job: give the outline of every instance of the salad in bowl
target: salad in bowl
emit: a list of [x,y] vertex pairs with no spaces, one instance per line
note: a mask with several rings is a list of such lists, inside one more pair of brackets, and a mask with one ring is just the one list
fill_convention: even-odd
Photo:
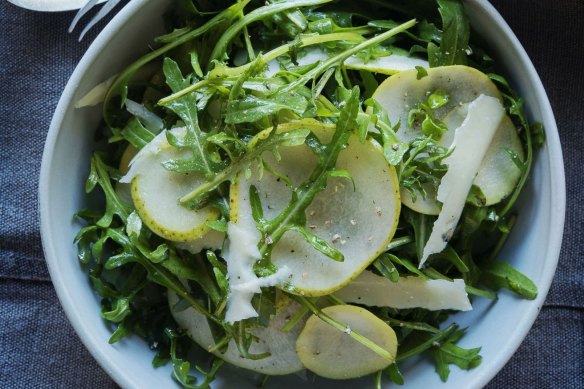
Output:
[[482,365],[481,343],[465,344],[469,316],[498,304],[498,294],[527,303],[542,297],[535,283],[508,259],[508,239],[522,218],[524,191],[530,179],[536,151],[544,144],[543,126],[528,119],[523,98],[512,89],[486,44],[473,32],[465,3],[457,0],[340,2],[331,0],[257,1],[170,1],[163,15],[167,32],[155,38],[151,50],[75,101],[77,113],[100,107],[99,125],[86,158],[90,166],[84,185],[87,196],[75,214],[77,257],[97,298],[112,348],[139,337],[150,347],[154,369],[165,365],[176,384],[189,389],[221,386],[222,371],[249,377],[252,382],[292,387],[310,381],[349,383],[366,376],[372,387],[408,383],[410,371],[430,360],[440,381]]

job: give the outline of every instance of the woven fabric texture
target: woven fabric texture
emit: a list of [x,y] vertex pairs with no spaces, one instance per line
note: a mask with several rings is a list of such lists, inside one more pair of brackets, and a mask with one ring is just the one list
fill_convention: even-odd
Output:
[[[103,24],[99,25],[79,44],[76,34],[67,34],[67,28],[75,13],[46,14],[22,10],[4,0],[0,0],[0,200],[0,388],[116,388],[115,384],[97,364],[84,347],[67,321],[49,279],[40,240],[37,199],[38,178],[43,145],[52,115],[69,76],[92,40]],[[547,300],[534,326],[516,354],[487,388],[584,388],[584,246],[583,242],[584,166],[582,162],[584,125],[584,77],[580,74],[584,56],[584,33],[580,22],[584,19],[584,4],[579,0],[492,0],[524,45],[542,79],[550,98],[557,120],[564,153],[567,183],[567,208],[565,232],[559,266]]]

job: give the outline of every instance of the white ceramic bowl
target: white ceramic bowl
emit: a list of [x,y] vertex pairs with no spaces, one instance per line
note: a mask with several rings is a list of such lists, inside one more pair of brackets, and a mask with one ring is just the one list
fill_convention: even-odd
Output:
[[[78,262],[73,239],[79,227],[73,219],[73,214],[85,205],[83,186],[87,174],[94,131],[100,119],[100,108],[74,109],[75,102],[97,84],[119,71],[134,58],[147,51],[149,42],[160,31],[152,26],[161,26],[161,15],[170,0],[133,0],[118,14],[93,43],[75,70],[60,100],[49,131],[42,162],[39,193],[42,237],[46,258],[54,285],[67,316],[83,342],[103,368],[124,388],[168,388],[176,385],[171,378],[169,366],[157,369],[151,367],[152,353],[141,339],[131,338],[112,346],[108,344],[110,332],[100,317],[99,302]],[[430,363],[424,360],[402,365],[407,387],[453,387],[476,388],[484,386],[508,361],[528,332],[543,303],[553,277],[560,251],[565,209],[565,187],[562,155],[556,126],[549,102],[537,73],[522,47],[504,20],[486,0],[467,0],[466,5],[473,26],[486,40],[508,79],[526,100],[527,111],[530,119],[543,123],[547,137],[545,147],[537,153],[532,176],[522,197],[519,221],[501,255],[532,279],[539,286],[539,296],[533,301],[521,300],[504,291],[495,305],[478,298],[474,311],[453,318],[469,330],[461,343],[465,347],[482,347],[483,362],[470,372],[453,368],[447,385],[441,382]],[[371,378],[356,382],[318,380],[306,382],[299,376],[270,379],[270,387],[311,389],[370,387]],[[221,372],[213,388],[255,388],[248,375],[234,369],[226,369]]]

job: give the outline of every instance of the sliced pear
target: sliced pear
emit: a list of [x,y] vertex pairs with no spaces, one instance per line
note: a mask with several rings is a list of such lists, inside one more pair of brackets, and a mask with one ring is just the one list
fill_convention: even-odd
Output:
[[[395,332],[383,321],[364,308],[348,305],[338,305],[325,308],[321,311],[346,326],[345,330],[341,331],[333,327],[314,315],[309,318],[297,341],[296,348],[298,356],[306,368],[323,377],[334,379],[347,379],[361,377],[381,370],[393,363],[397,350],[397,340]],[[351,331],[355,331],[388,352],[394,359],[385,359],[350,336]]]
[[[316,195],[306,212],[306,226],[311,232],[325,240],[344,254],[344,262],[335,261],[316,250],[298,232],[287,231],[272,249],[271,262],[279,268],[286,267],[290,273],[288,284],[293,291],[300,294],[314,296],[324,295],[340,288],[352,280],[383,251],[395,232],[400,211],[399,190],[395,169],[387,163],[378,145],[372,139],[360,144],[356,136],[351,136],[347,147],[339,155],[336,168],[348,170],[354,182],[345,178],[332,177],[328,179],[326,189]],[[249,190],[252,185],[257,188],[266,220],[273,219],[283,211],[291,199],[291,191],[282,178],[265,171],[263,178],[252,177],[247,180],[242,173],[236,179],[231,188],[232,220],[247,219],[248,229],[256,229],[255,223],[251,217]],[[304,144],[300,146],[280,148],[281,160],[277,160],[268,152],[262,156],[274,170],[286,176],[296,187],[307,179],[317,164],[317,156]],[[324,143],[331,137],[334,130],[323,127],[311,129]]]
[[[490,79],[483,73],[473,68],[458,65],[427,69],[428,75],[418,80],[418,71],[404,71],[390,77],[381,84],[373,96],[385,109],[392,124],[401,123],[397,134],[401,141],[407,141],[422,134],[418,125],[408,129],[407,124],[409,111],[419,104],[427,101],[428,95],[438,90],[445,92],[449,97],[449,102],[434,111],[435,117],[445,122],[449,130],[444,133],[440,141],[441,146],[450,147],[454,137],[454,131],[466,117],[467,105],[481,94],[501,99],[500,93]],[[501,123],[473,184],[479,188],[484,196],[485,203],[476,205],[492,205],[502,200],[511,192],[520,176],[520,171],[512,161],[506,149],[510,150],[523,160],[523,152],[517,131],[507,116]],[[436,215],[440,212],[440,205],[436,200],[436,192],[432,185],[426,183],[423,187],[425,194],[418,192],[414,198],[405,190],[401,190],[402,203],[408,207],[423,214]]]
[[[363,70],[376,73],[391,75],[401,71],[413,69],[419,66],[425,68],[429,67],[429,63],[425,60],[409,56],[407,52],[397,51],[390,55],[373,59],[367,62],[356,56],[352,56],[345,60],[343,64],[347,69],[356,70]],[[332,55],[319,48],[310,47],[304,50],[304,54],[297,59],[297,65],[302,66],[311,65],[317,62],[328,60]],[[278,60],[271,60],[268,64],[267,76],[272,76],[281,70]]]
[[467,311],[472,309],[468,296],[465,290],[465,282],[461,279],[456,279],[452,281],[442,280],[429,280],[418,277],[400,277],[397,282],[393,282],[386,278],[375,274],[369,271],[364,271],[354,280],[346,286],[335,293],[335,296],[347,303],[355,303],[369,306],[388,307],[399,309],[420,308],[431,310],[440,310],[447,309]]
[[[296,353],[296,340],[307,318],[302,319],[286,333],[282,329],[294,315],[298,313],[300,305],[280,292],[277,297],[276,308],[276,314],[271,319],[267,327],[258,327],[251,330],[252,334],[256,337],[249,350],[251,354],[271,353],[269,357],[255,360],[243,357],[239,351],[234,340],[230,341],[226,353],[221,353],[217,350],[212,351],[213,354],[236,366],[267,375],[281,375],[290,374],[302,370],[303,366]],[[168,297],[172,314],[179,325],[185,329],[190,337],[205,350],[210,350],[215,344],[208,322],[203,315],[191,307],[181,311],[177,309],[178,297],[174,292],[168,291]]]
[[418,80],[418,70],[409,70],[400,72],[391,76],[379,85],[373,96],[386,111],[392,125],[400,124],[397,135],[401,141],[406,142],[417,136],[421,135],[421,130],[417,125],[412,128],[407,127],[409,112],[419,104],[427,101],[428,95],[438,90],[444,91],[449,97],[449,101],[443,106],[433,111],[436,118],[441,120],[458,105],[468,103],[474,100],[481,94],[501,99],[500,92],[487,75],[473,68],[460,65],[454,65],[427,69],[427,75]]
[[441,252],[446,246],[452,236],[465,205],[468,194],[490,144],[505,114],[505,110],[498,98],[481,95],[468,105],[468,113],[461,125],[455,131],[455,136],[451,146],[454,151],[443,161],[449,168],[442,178],[437,195],[437,200],[442,203],[442,208],[434,224],[429,238],[424,247],[423,254],[419,265],[421,268],[430,255]]
[[[219,217],[219,211],[213,208],[204,208],[197,210],[191,210],[184,207],[179,203],[178,199],[205,181],[204,177],[197,173],[190,173],[186,174],[169,171],[162,166],[162,162],[169,160],[189,157],[188,152],[171,146],[166,139],[166,130],[158,135],[136,155],[130,164],[129,172],[119,181],[123,183],[131,182],[131,194],[134,205],[143,222],[156,234],[171,241],[186,242],[200,238],[210,230],[205,222],[215,220]],[[186,131],[183,127],[171,130],[174,135],[180,138],[184,136]]]
[[400,188],[400,197],[403,205],[417,212],[428,215],[438,215],[440,211],[441,207],[440,203],[435,199],[437,194],[435,188],[431,183],[425,183],[421,185],[425,193],[423,193],[415,188],[415,199],[409,191],[403,188]]
[[[513,161],[510,152],[518,157],[519,161],[524,161],[524,153],[521,142],[515,126],[509,117],[505,115],[500,124],[482,161],[478,172],[473,182],[480,190],[484,198],[484,202],[474,205],[481,206],[488,206],[498,203],[509,195],[513,190],[521,175],[521,170]],[[426,196],[418,192],[415,201],[408,191],[401,189],[401,195],[402,203],[409,208],[421,213],[431,215],[438,215],[440,211],[440,204],[436,199],[436,191],[431,184],[423,185]],[[443,120],[449,130],[444,133],[439,143],[446,148],[450,147],[454,138],[455,129],[461,125],[468,112],[468,104],[463,104],[453,109]]]

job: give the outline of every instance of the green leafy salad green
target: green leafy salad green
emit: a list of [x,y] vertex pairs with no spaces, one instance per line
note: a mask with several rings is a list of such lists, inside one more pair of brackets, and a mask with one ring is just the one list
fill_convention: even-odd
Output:
[[[185,388],[208,388],[224,362],[270,377],[304,371],[331,379],[348,379],[369,375],[378,389],[386,379],[402,385],[401,362],[424,353],[434,360],[437,374],[446,382],[452,365],[469,370],[481,364],[480,345],[468,350],[456,345],[466,332],[456,324],[443,324],[451,313],[470,310],[474,299],[494,299],[502,287],[526,299],[535,299],[538,290],[532,281],[501,259],[499,253],[515,223],[514,205],[528,178],[535,148],[543,142],[541,128],[526,121],[522,99],[516,96],[470,28],[461,0],[364,0],[360,1],[304,0],[232,1],[177,0],[163,17],[169,32],[155,39],[153,49],[114,77],[103,97],[103,120],[85,189],[94,205],[76,214],[84,223],[76,238],[80,260],[88,272],[91,285],[101,299],[102,316],[112,330],[110,344],[132,335],[142,337],[152,348],[154,368],[171,363],[174,379]],[[189,358],[197,347],[209,352],[206,360]]]

